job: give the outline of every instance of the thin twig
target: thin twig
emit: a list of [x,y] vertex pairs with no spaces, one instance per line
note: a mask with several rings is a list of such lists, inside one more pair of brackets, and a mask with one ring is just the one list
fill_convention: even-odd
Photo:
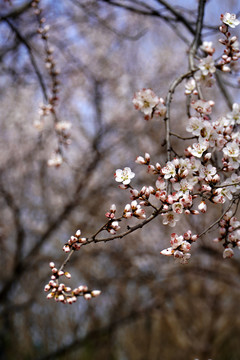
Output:
[[[201,43],[201,35],[203,24],[204,11],[206,2],[206,0],[200,0],[199,3],[198,12],[197,25],[194,39],[189,50],[189,69],[192,70],[195,68],[194,59],[195,56],[198,48]],[[201,94],[201,89],[198,82],[196,80],[196,85],[200,100],[201,99],[203,99],[202,92]]]

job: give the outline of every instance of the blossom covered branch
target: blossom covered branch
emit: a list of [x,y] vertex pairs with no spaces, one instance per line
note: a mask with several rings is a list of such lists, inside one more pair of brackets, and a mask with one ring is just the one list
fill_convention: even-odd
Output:
[[[135,93],[133,100],[134,107],[143,113],[144,119],[148,121],[156,117],[165,123],[166,153],[166,163],[152,162],[149,152],[137,157],[136,163],[145,167],[152,180],[152,185],[137,189],[134,185],[135,173],[128,167],[116,170],[114,175],[116,182],[120,183],[119,188],[129,192],[130,200],[121,211],[114,205],[104,214],[107,219],[104,225],[90,237],[82,237],[80,229],[64,244],[63,249],[68,256],[59,269],[51,261],[50,266],[52,273],[51,279],[44,289],[49,293],[47,297],[65,303],[74,303],[78,296],[83,296],[87,300],[100,294],[100,290],[89,290],[86,285],[81,285],[73,290],[60,281],[64,275],[67,279],[71,275],[64,270],[72,255],[83,247],[91,243],[106,242],[122,238],[146,225],[160,215],[163,225],[174,228],[184,216],[206,214],[211,205],[222,206],[222,215],[199,234],[193,234],[191,229],[185,229],[184,233],[179,235],[175,232],[171,234],[169,247],[160,251],[162,255],[173,257],[183,263],[187,263],[191,256],[191,248],[193,244],[215,226],[219,227],[219,235],[214,241],[223,243],[223,258],[231,258],[234,254],[234,248],[240,247],[240,222],[236,217],[239,201],[240,177],[239,173],[240,153],[239,127],[240,123],[240,104],[234,103],[231,110],[219,117],[214,116],[215,101],[204,97],[204,89],[214,86],[214,77],[217,71],[228,73],[240,56],[239,47],[237,37],[230,34],[229,27],[234,28],[240,23],[234,14],[227,13],[220,17],[222,24],[219,29],[224,39],[218,40],[225,47],[220,60],[213,58],[215,50],[211,42],[201,42],[201,35],[203,20],[205,0],[201,0],[199,6],[196,35],[189,50],[189,70],[173,81],[170,86],[165,100],[154,93],[152,89],[145,88]],[[186,122],[186,132],[191,133],[189,137],[180,136],[171,131],[170,112],[175,89],[186,79],[184,93],[190,105]],[[193,140],[181,156],[173,157],[174,152],[171,146],[171,135],[181,140]],[[129,225],[129,219],[137,219],[137,224]]]

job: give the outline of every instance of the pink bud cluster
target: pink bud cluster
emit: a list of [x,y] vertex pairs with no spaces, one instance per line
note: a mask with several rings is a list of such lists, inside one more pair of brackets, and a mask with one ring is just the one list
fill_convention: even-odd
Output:
[[81,230],[77,230],[77,231],[74,236],[71,236],[69,240],[67,242],[63,247],[63,251],[67,253],[71,251],[71,250],[75,250],[76,251],[80,249],[82,245],[82,244],[86,243],[87,239],[82,237],[81,236]]
[[231,34],[229,31],[229,26],[233,28],[238,25],[239,25],[240,21],[236,19],[236,15],[227,13],[225,15],[221,14],[221,19],[223,23],[220,27],[219,29],[221,33],[226,37],[224,38],[219,39],[219,42],[225,46],[224,52],[222,56],[220,61],[218,63],[217,67],[219,67],[222,71],[226,72],[230,72],[231,70],[230,66],[233,62],[238,60],[240,56],[239,44],[238,40],[236,36],[231,36]]
[[71,277],[70,273],[59,270],[56,269],[54,262],[50,262],[49,266],[51,267],[52,273],[51,279],[47,285],[45,286],[44,291],[49,292],[46,299],[51,299],[52,297],[55,301],[64,303],[65,304],[71,304],[77,301],[77,296],[83,296],[86,300],[90,300],[91,298],[99,296],[101,292],[100,290],[89,290],[87,286],[81,285],[73,290],[69,287],[62,283],[59,284],[58,278],[64,275],[68,278],[72,278]]
[[109,219],[108,223],[101,229],[107,230],[110,234],[114,235],[120,229],[119,222],[115,219],[116,208],[115,204],[112,204],[110,208],[110,211],[105,214],[105,216]]
[[232,257],[234,255],[233,248],[238,247],[240,250],[240,223],[234,215],[232,211],[228,211],[219,222],[219,237],[214,239],[214,242],[223,242],[224,249],[223,253],[223,257],[226,258]]
[[131,203],[126,205],[123,213],[123,217],[126,218],[130,218],[133,216],[139,219],[145,219],[146,217],[145,210],[141,207],[140,203],[139,205],[136,200],[133,200]]

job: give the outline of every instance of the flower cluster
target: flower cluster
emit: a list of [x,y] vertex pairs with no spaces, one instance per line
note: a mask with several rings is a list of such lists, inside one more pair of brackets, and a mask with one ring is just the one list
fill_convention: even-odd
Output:
[[223,253],[223,258],[228,258],[233,256],[234,255],[233,248],[237,246],[240,250],[240,223],[234,215],[232,211],[228,211],[219,222],[219,237],[214,239],[215,242],[219,242],[223,241],[224,250]]
[[56,302],[61,302],[65,304],[71,304],[77,301],[77,296],[83,296],[86,300],[90,300],[91,298],[99,296],[101,292],[100,290],[89,290],[87,286],[82,285],[72,290],[71,287],[66,286],[64,283],[59,283],[59,278],[64,275],[69,279],[71,277],[70,273],[65,272],[56,268],[54,262],[51,262],[49,265],[52,271],[51,281],[45,286],[44,290],[50,293],[47,295],[47,299],[54,298]]
[[158,97],[151,89],[145,89],[145,88],[140,91],[134,94],[133,103],[136,109],[139,110],[144,113],[145,117],[144,116],[145,120],[147,120],[151,119],[154,115],[159,116],[164,116],[166,112],[166,110],[165,103],[163,99]]
[[142,205],[138,204],[136,200],[134,200],[130,203],[132,204],[127,204],[124,209],[123,217],[126,218],[130,218],[133,216],[139,219],[145,219],[146,217],[145,210],[140,206]]
[[81,230],[77,230],[77,231],[74,236],[71,236],[69,240],[67,242],[63,247],[63,251],[67,253],[71,251],[72,250],[79,250],[82,244],[86,243],[87,239],[82,237],[81,236]]
[[240,24],[240,21],[237,19],[235,14],[226,13],[225,15],[221,14],[221,19],[223,23],[219,28],[221,32],[225,37],[220,39],[219,38],[219,42],[225,46],[224,52],[222,56],[220,61],[218,62],[218,66],[222,71],[229,72],[231,71],[230,65],[233,65],[235,61],[239,59],[240,55],[239,44],[238,40],[236,36],[231,36],[231,34],[228,27],[234,28]]
[[196,235],[192,235],[191,231],[189,229],[189,231],[180,236],[175,233],[171,233],[171,239],[170,241],[171,247],[165,249],[160,252],[162,255],[169,256],[174,256],[174,258],[179,260],[182,264],[188,263],[188,262],[191,256],[190,252],[191,248],[191,244],[197,240],[198,236]]
[[[192,136],[183,140],[195,139],[185,150],[183,156],[176,156],[172,159],[171,135],[183,138],[168,131],[166,138],[168,149],[167,161],[161,164],[161,162],[151,163],[151,155],[147,152],[142,156],[137,156],[135,162],[146,167],[146,171],[153,179],[153,185],[143,186],[140,190],[130,184],[135,175],[131,168],[117,169],[114,175],[116,182],[121,183],[118,187],[129,191],[131,201],[126,204],[120,216],[116,217],[116,207],[114,203],[105,214],[107,221],[90,239],[82,238],[80,229],[68,241],[62,249],[69,254],[67,260],[58,271],[51,262],[52,276],[50,282],[46,285],[45,290],[50,292],[47,298],[54,298],[58,301],[71,303],[75,301],[77,296],[83,296],[87,299],[99,295],[99,290],[89,291],[84,285],[73,290],[58,282],[59,276],[71,276],[62,270],[71,255],[75,250],[79,250],[83,244],[101,241],[107,241],[123,237],[133,231],[144,226],[157,216],[161,216],[163,225],[167,225],[173,228],[185,215],[192,216],[205,214],[209,209],[211,205],[230,203],[229,207],[221,217],[200,234],[194,236],[188,228],[183,235],[171,234],[170,247],[160,251],[162,255],[171,256],[183,263],[187,263],[191,256],[190,252],[192,243],[202,236],[218,223],[220,228],[220,235],[215,241],[222,241],[224,247],[223,258],[233,257],[233,247],[240,247],[240,223],[235,216],[239,202],[240,177],[238,173],[240,164],[240,138],[239,134],[240,116],[240,104],[234,103],[231,111],[217,118],[214,117],[214,101],[204,99],[201,93],[200,85],[204,82],[209,85],[213,83],[216,70],[226,71],[226,67],[240,57],[236,37],[231,37],[227,27],[236,27],[239,23],[235,16],[227,13],[221,17],[223,24],[220,28],[221,33],[227,38],[221,41],[226,47],[220,63],[216,64],[213,59],[214,49],[212,43],[206,41],[202,44],[201,49],[205,55],[200,61],[197,71],[201,76],[187,72],[185,76],[187,80],[185,87],[185,93],[188,97],[188,115],[186,130]],[[133,103],[135,108],[143,112],[147,121],[155,115],[164,116],[166,112],[166,107],[163,100],[157,96],[151,89],[142,89],[134,95]],[[138,225],[132,226],[126,225],[126,231],[116,235],[120,227],[119,223],[134,217],[139,220]],[[68,130],[69,124],[57,124],[61,131]],[[110,233],[107,238],[97,236],[104,231]],[[169,119],[165,117],[166,124]]]

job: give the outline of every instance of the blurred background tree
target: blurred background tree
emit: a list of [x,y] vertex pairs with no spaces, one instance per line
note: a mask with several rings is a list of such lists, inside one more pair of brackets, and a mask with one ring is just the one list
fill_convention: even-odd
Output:
[[[134,164],[135,157],[148,151],[156,161],[165,162],[164,130],[163,122],[158,120],[147,123],[132,107],[133,92],[148,86],[164,98],[172,80],[188,69],[187,52],[195,32],[198,1],[128,0],[72,0],[53,2],[49,0],[41,0],[43,15],[50,27],[48,43],[54,48],[53,58],[59,71],[59,97],[56,113],[60,121],[71,121],[71,144],[63,150],[63,164],[57,168],[47,166],[47,161],[59,145],[51,115],[45,117],[43,130],[39,131],[39,104],[45,100],[51,88],[51,78],[47,69],[45,45],[38,33],[39,26],[31,1],[1,1],[0,5],[0,200],[1,207],[0,230],[1,268],[0,299],[0,359],[60,359],[173,360],[208,360],[236,360],[240,358],[239,336],[240,332],[239,301],[240,257],[223,262],[221,249],[212,243],[213,232],[198,242],[190,264],[183,266],[159,255],[159,251],[168,243],[170,232],[159,219],[124,239],[109,243],[85,246],[72,260],[70,266],[74,283],[82,282],[102,290],[101,296],[88,302],[82,299],[70,307],[47,301],[43,288],[49,277],[48,261],[60,264],[64,258],[61,248],[71,234],[79,228],[88,236],[103,223],[105,213],[113,202],[122,207],[128,200],[127,195],[117,188],[113,176],[115,169],[130,166],[138,175],[137,185],[150,184],[149,176]],[[218,52],[218,29],[220,13],[228,12],[237,13],[237,1],[208,0],[206,7],[202,40],[212,40]],[[228,110],[230,103],[239,99],[238,67],[228,81],[220,74],[215,88],[210,90],[217,105],[215,115]],[[186,112],[183,91],[181,86],[174,96],[173,118],[174,130],[181,132],[186,120]],[[189,219],[193,231],[197,233],[210,221],[201,215]],[[177,153],[189,144],[175,140],[173,146]],[[212,217],[219,215],[221,210],[215,207]],[[186,228],[187,222],[177,226],[180,230]]]

